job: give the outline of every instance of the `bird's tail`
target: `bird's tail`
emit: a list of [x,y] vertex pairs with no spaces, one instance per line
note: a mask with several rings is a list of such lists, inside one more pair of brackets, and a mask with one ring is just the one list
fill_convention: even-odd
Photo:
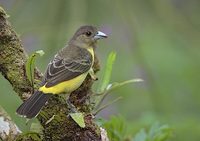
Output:
[[19,106],[19,107],[16,112],[17,112],[17,114],[21,115],[27,118],[32,118],[37,116],[37,115],[48,100],[52,95],[53,94],[45,94],[40,91],[36,91],[32,96]]

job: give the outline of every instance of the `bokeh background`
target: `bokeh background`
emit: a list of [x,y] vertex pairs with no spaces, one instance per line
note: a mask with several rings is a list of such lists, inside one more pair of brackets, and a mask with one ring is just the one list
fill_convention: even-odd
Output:
[[[43,72],[47,64],[55,53],[66,44],[77,28],[82,25],[89,24],[94,25],[109,35],[108,39],[100,42],[97,51],[103,69],[107,57],[110,51],[117,51],[117,56],[116,61],[113,67],[112,82],[119,82],[133,78],[143,78],[145,81],[141,83],[130,84],[114,91],[105,101],[109,101],[122,95],[123,99],[101,112],[98,116],[108,119],[113,115],[119,115],[123,116],[132,128],[133,134],[139,131],[142,127],[146,127],[157,121],[170,125],[173,129],[174,134],[171,140],[176,141],[200,141],[200,135],[200,62],[200,0],[126,0],[122,1],[118,0],[41,0],[0,0],[0,4],[7,12],[10,16],[9,20],[22,40],[25,50],[30,54],[35,51],[42,49],[46,54],[42,57],[37,59],[37,65]],[[0,99],[0,105],[4,107],[21,129],[25,131],[30,128],[26,125],[24,119],[17,116],[15,112],[21,101],[14,93],[9,83],[0,75],[1,94]],[[98,75],[101,79],[102,71]]]

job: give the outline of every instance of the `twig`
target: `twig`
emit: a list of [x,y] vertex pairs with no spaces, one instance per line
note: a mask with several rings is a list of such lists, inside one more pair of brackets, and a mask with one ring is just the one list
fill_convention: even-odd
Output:
[[96,115],[101,111],[114,103],[120,100],[121,99],[123,98],[121,97],[119,97],[110,102],[104,105],[98,109],[93,113],[94,117]]
[[96,106],[95,109],[98,109],[104,100],[108,95],[109,94],[115,89],[130,83],[140,82],[144,81],[142,79],[138,78],[137,79],[133,79],[118,83],[116,82],[112,84],[109,84],[106,89],[102,92],[94,95],[97,96],[102,96],[100,100]]

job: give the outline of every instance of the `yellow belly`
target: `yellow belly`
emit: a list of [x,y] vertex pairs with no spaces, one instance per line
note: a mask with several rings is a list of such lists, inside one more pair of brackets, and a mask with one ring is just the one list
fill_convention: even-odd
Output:
[[70,80],[66,81],[63,82],[51,87],[47,88],[46,89],[45,85],[39,88],[39,91],[43,91],[41,92],[45,93],[58,94],[66,92],[66,93],[70,93],[78,88],[82,84],[86,77],[88,73],[89,72],[85,73]]

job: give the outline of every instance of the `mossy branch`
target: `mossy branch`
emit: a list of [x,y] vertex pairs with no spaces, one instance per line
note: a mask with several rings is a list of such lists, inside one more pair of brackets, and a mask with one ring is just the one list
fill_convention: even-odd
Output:
[[[79,89],[71,93],[69,100],[82,112],[84,113],[84,118],[86,126],[85,128],[79,127],[68,115],[69,110],[66,104],[65,99],[59,96],[54,96],[49,100],[47,105],[43,108],[41,112],[37,117],[37,118],[43,127],[43,140],[55,140],[84,141],[92,140],[95,141],[101,141],[101,132],[100,128],[93,121],[93,116],[89,113],[91,113],[92,107],[90,103],[90,96],[92,93],[91,88],[93,84],[93,80],[88,76],[84,82]],[[25,70],[25,64],[27,61],[27,54],[23,48],[20,40],[16,33],[11,26],[7,19],[8,17],[4,10],[0,6],[0,71],[5,78],[9,81],[12,86],[14,90],[22,100],[25,100],[31,95],[32,89],[30,81],[28,81]],[[93,68],[96,73],[100,68],[97,57],[95,57],[95,62]],[[40,80],[42,79],[42,74],[35,68],[35,79]],[[56,117],[51,119],[53,120],[47,124],[46,124],[49,119],[54,116]],[[39,82],[35,81],[35,85],[39,87]],[[23,140],[23,136],[20,136],[19,140]]]

